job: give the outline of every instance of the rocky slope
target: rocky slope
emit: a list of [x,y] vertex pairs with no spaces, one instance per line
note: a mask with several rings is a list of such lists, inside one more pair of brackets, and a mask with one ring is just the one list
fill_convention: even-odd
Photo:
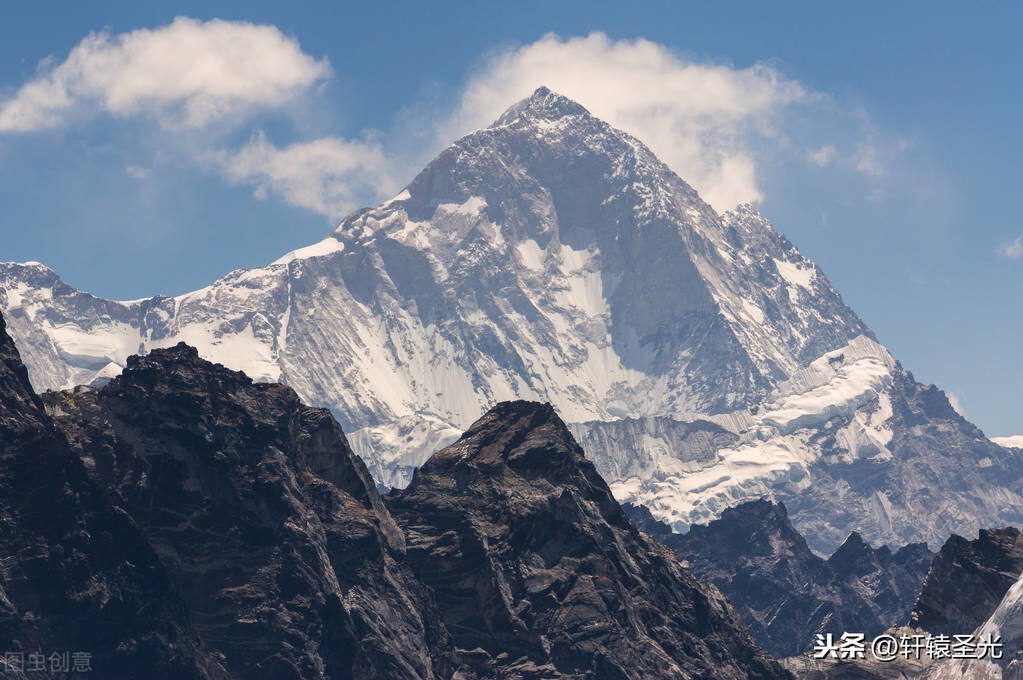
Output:
[[204,357],[245,372],[256,381],[284,381],[308,403],[331,408],[379,483],[404,487],[415,467],[497,401],[518,397],[550,401],[570,423],[619,499],[641,502],[678,530],[714,518],[727,507],[761,496],[784,501],[813,549],[831,553],[853,529],[874,543],[942,542],[950,532],[1023,522],[1023,466],[1016,454],[994,444],[951,410],[940,391],[917,385],[841,299],[823,274],[749,205],[719,215],[636,139],[601,122],[575,103],[542,88],[487,127],[453,143],[391,201],[349,215],[325,241],[290,253],[264,268],[235,271],[206,288],[182,295],[117,303],[74,290],[40,264],[0,264],[0,299],[37,388],[104,382],[121,371],[128,355],[187,341]]
[[[26,370],[0,316],[0,566],[0,647],[4,652],[3,676],[30,678],[66,677],[57,669],[50,670],[50,655],[79,654],[77,666],[90,668],[103,677],[129,677],[219,679],[228,677],[217,656],[205,646],[184,603],[169,586],[171,578],[160,559],[125,509],[89,479],[85,467],[55,428],[29,384]],[[41,654],[46,658],[43,671],[30,664],[30,657]]]
[[929,680],[1018,680],[1023,677],[1023,576],[1023,537],[1016,528],[981,531],[977,540],[969,541],[958,536],[951,537],[938,555],[913,614],[914,622],[927,630],[967,632],[990,639],[998,639],[1002,646],[997,657],[992,656],[982,659],[947,659],[933,665],[920,677]]
[[[388,499],[403,521],[397,524],[329,411],[307,407],[284,385],[254,383],[243,374],[200,359],[195,349],[182,344],[128,360],[125,372],[104,386],[36,396],[0,317],[0,467],[3,529],[0,533],[0,640],[10,651],[87,652],[97,677],[406,679],[563,678],[602,680],[655,677],[790,678],[750,637],[738,616],[714,586],[696,581],[665,548],[639,535],[548,405],[499,404],[456,445],[432,458],[407,494]],[[3,673],[15,677],[65,677],[61,672],[21,674],[8,665]],[[440,469],[453,472],[464,484],[429,476]]]
[[985,659],[957,660],[945,660],[933,666],[922,677],[928,680],[1018,680],[1023,677],[1023,579],[1016,581],[982,625],[976,629],[976,635],[991,639],[998,638],[1002,644],[998,658],[989,657]]
[[954,640],[956,635],[973,635],[1002,642],[997,656],[988,655],[982,659],[944,658],[933,659],[924,654],[920,660],[900,659],[895,663],[880,663],[870,658],[860,661],[818,661],[805,656],[783,660],[785,665],[801,680],[822,680],[834,678],[914,678],[918,680],[1016,680],[1023,676],[1023,582],[1019,579],[1023,564],[1023,538],[1017,529],[981,530],[977,539],[971,541],[955,535],[948,540],[934,560],[911,616],[911,627],[889,632],[895,635],[928,633]]
[[[861,659],[817,659],[810,653],[784,659],[781,662],[784,667],[793,673],[797,680],[922,680],[923,676],[936,662],[923,655],[920,659],[899,656],[892,660],[881,661],[875,658],[869,652]],[[884,632],[899,639],[903,635],[912,636],[920,631],[907,627],[891,628]],[[955,676],[946,680],[964,680]]]
[[97,483],[114,495],[132,517],[170,574],[170,590],[180,595],[196,623],[201,638],[216,648],[226,668],[237,678],[449,678],[455,663],[442,626],[438,626],[432,602],[404,564],[404,538],[385,508],[363,463],[350,449],[339,426],[327,410],[305,407],[291,389],[277,384],[257,384],[242,374],[200,359],[196,350],[183,344],[129,359],[125,371],[102,388],[45,394],[48,408]]
[[387,495],[387,504],[406,533],[409,560],[418,576],[435,592],[442,617],[452,637],[480,677],[564,678],[769,678],[786,676],[765,653],[756,651],[735,610],[715,588],[695,580],[664,547],[637,532],[551,406],[523,401],[498,404],[452,445],[431,457],[415,474],[409,488]]
[[1023,572],[1023,536],[1017,528],[980,530],[978,538],[971,541],[957,535],[951,536],[942,547],[933,562],[912,612],[911,624],[934,634],[954,635],[972,632],[990,616]]
[[678,534],[654,519],[644,507],[626,505],[627,513],[636,525],[672,549],[679,558],[687,563],[697,577],[711,581],[737,606],[759,643],[779,657],[793,656],[810,649],[819,633],[863,632],[871,638],[892,626],[905,624],[933,556],[924,544],[908,545],[893,553],[885,546],[875,550],[854,532],[828,560],[816,556],[790,522],[784,505],[755,500],[726,510],[720,518],[705,525],[694,525],[687,534]]

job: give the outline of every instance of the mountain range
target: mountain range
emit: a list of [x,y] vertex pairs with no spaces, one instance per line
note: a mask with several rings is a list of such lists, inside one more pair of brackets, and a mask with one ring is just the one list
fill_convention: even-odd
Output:
[[713,520],[730,506],[762,497],[785,503],[792,521],[814,551],[829,555],[854,531],[873,544],[942,543],[952,531],[969,536],[983,526],[1023,525],[1023,465],[1018,450],[997,445],[955,411],[939,388],[918,384],[840,297],[823,273],[750,205],[719,214],[637,139],[602,122],[576,103],[543,88],[505,112],[494,124],[460,139],[440,154],[392,200],[348,215],[325,240],[287,254],[264,268],[234,271],[205,288],[184,295],[115,302],[75,290],[38,262],[0,264],[0,301],[35,389],[69,389],[78,384],[102,385],[123,371],[129,357],[188,342],[204,357],[264,382],[284,382],[309,404],[330,409],[377,482],[387,487],[407,487],[431,453],[451,443],[486,410],[502,400],[525,399],[553,403],[619,500],[641,504],[677,531]]
[[[497,404],[451,446],[435,454],[418,470],[409,487],[382,498],[361,459],[352,452],[337,421],[324,409],[307,407],[286,385],[254,382],[244,374],[203,360],[185,344],[130,357],[123,372],[104,386],[36,395],[0,314],[0,557],[0,641],[3,675],[23,678],[288,679],[617,680],[696,678],[783,680],[791,676],[754,642],[735,610],[714,586],[695,579],[666,548],[635,529],[550,405],[519,401]],[[74,654],[74,670],[36,659]]]
[[[778,658],[791,657],[811,650],[819,635],[861,632],[871,639],[890,628],[907,624],[935,555],[923,544],[911,544],[892,552],[886,545],[875,549],[853,532],[828,560],[814,554],[789,520],[784,504],[754,500],[726,510],[721,517],[705,525],[693,525],[685,535],[672,532],[668,526],[654,519],[645,507],[625,504],[626,512],[635,525],[668,547],[699,577],[715,584],[739,610],[757,641]],[[963,598],[945,593],[942,602],[958,602]],[[975,625],[955,630],[972,630]]]

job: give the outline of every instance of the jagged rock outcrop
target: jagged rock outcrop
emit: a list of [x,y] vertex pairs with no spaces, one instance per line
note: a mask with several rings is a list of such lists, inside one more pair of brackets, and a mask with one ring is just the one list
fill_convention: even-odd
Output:
[[1015,527],[981,530],[975,540],[969,540],[957,535],[951,536],[942,547],[933,561],[911,615],[911,624],[933,634],[969,634],[988,619],[1023,572],[1023,534]]
[[853,532],[839,549],[826,560],[837,581],[848,585],[868,602],[882,628],[864,632],[871,633],[895,626],[907,625],[909,615],[934,556],[925,543],[908,544],[899,548],[893,553],[887,545],[874,548],[864,541],[860,534]]
[[327,410],[304,406],[292,389],[278,384],[253,383],[246,375],[201,360],[196,350],[183,344],[129,359],[125,371],[102,388],[45,394],[48,408],[97,483],[110,491],[133,517],[171,576],[169,588],[184,600],[202,638],[222,656],[224,665],[236,677],[277,679],[326,678],[447,678],[455,663],[430,598],[404,564],[404,537],[389,515],[363,462],[352,453],[340,428]]
[[957,636],[975,636],[974,640],[998,641],[1001,645],[996,654],[986,653],[983,658],[935,658],[923,653],[920,659],[899,659],[892,663],[880,663],[869,657],[858,661],[818,660],[805,656],[783,660],[783,664],[801,680],[823,680],[837,678],[914,678],[918,680],[1015,680],[1023,676],[1023,581],[1019,578],[1023,567],[1023,537],[1016,528],[981,530],[977,539],[971,541],[959,536],[950,537],[933,561],[911,616],[911,627],[892,632],[896,634],[943,636],[952,641]]
[[795,656],[813,645],[817,633],[861,632],[871,637],[892,626],[905,623],[933,555],[924,544],[908,545],[893,554],[886,545],[875,550],[854,532],[828,560],[815,555],[790,522],[784,505],[761,500],[746,503],[725,511],[720,518],[705,525],[694,525],[687,534],[675,534],[641,506],[626,506],[630,518],[641,528],[669,547],[689,565],[696,576],[710,580],[724,592],[743,615],[758,642],[777,656]]
[[[188,610],[170,586],[170,577],[162,563],[126,510],[88,477],[85,467],[53,425],[28,382],[27,372],[0,316],[0,566],[0,650],[13,656],[4,660],[3,677],[44,678],[66,677],[61,671],[63,660],[51,667],[51,655],[67,656],[68,667],[88,667],[97,677],[214,680],[228,677],[218,658],[202,642]],[[46,656],[42,669],[29,657]],[[73,661],[75,653],[89,655]]]
[[435,454],[416,472],[407,490],[390,492],[385,501],[406,534],[409,563],[436,596],[441,615],[460,653],[479,677],[558,678],[778,678],[787,676],[765,653],[756,650],[737,613],[714,587],[695,580],[667,549],[635,530],[552,406],[522,401],[497,404],[455,443]]
[[998,640],[1000,646],[997,654],[988,654],[982,659],[946,659],[933,665],[921,678],[928,680],[1020,680],[1023,676],[1023,577],[1013,584],[983,624],[974,631],[978,638],[989,640]]

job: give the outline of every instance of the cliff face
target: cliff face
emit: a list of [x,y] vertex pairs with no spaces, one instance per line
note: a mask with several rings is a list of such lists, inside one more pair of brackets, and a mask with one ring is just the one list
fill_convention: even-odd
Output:
[[1018,529],[1010,528],[981,530],[977,539],[971,541],[955,534],[946,541],[933,561],[911,615],[911,624],[934,634],[954,635],[970,633],[987,620],[1023,572],[1023,536]]
[[811,647],[819,633],[861,632],[871,637],[890,627],[905,624],[933,555],[924,544],[911,544],[893,553],[885,546],[875,550],[854,532],[827,561],[813,553],[791,523],[784,505],[765,501],[753,501],[725,511],[720,518],[705,525],[694,525],[687,534],[676,534],[640,506],[627,506],[628,513],[636,525],[673,549],[698,577],[710,580],[732,601],[743,616],[757,641],[777,656],[797,655]]
[[602,480],[550,406],[527,402],[500,403],[472,426],[457,442],[434,455],[415,475],[408,489],[386,496],[388,505],[406,535],[410,565],[437,596],[440,613],[458,649],[473,651],[466,656],[478,677],[512,677],[677,678],[682,677],[773,678],[787,675],[764,653],[755,648],[737,613],[716,589],[693,578],[664,547],[641,534],[632,526]]
[[193,678],[227,678],[227,673],[199,637],[187,607],[170,586],[169,572],[125,508],[93,481],[53,424],[29,385],[25,368],[0,316],[0,563],[0,650],[22,655],[21,669],[14,661],[3,668],[5,675],[37,678],[54,677],[47,659],[46,670],[28,670],[28,655],[79,652],[90,655],[84,663],[106,677]]
[[203,361],[192,347],[181,345],[130,359],[125,372],[101,389],[46,394],[50,411],[96,480],[117,497],[132,516],[170,574],[170,587],[183,598],[203,638],[216,646],[227,668],[240,678],[432,678],[448,676],[453,663],[442,626],[437,625],[432,603],[404,564],[404,537],[388,514],[362,461],[352,453],[338,424],[326,410],[305,407],[290,388],[275,384],[255,384],[243,374]]

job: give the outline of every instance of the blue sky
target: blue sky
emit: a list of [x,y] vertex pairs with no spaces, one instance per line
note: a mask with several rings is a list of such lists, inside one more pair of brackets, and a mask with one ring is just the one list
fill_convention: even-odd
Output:
[[[43,261],[75,287],[119,299],[190,291],[235,268],[262,265],[290,250],[323,238],[343,211],[376,201],[403,185],[444,144],[495,116],[528,89],[547,83],[643,139],[717,206],[752,199],[775,226],[821,266],[846,300],[915,376],[953,393],[965,414],[991,435],[1023,434],[1023,304],[1023,218],[1016,204],[1023,144],[1020,124],[1023,10],[1007,3],[970,9],[943,3],[649,3],[366,3],[239,3],[179,3],[169,11],[150,3],[24,3],[8,9],[0,33],[0,260]],[[241,65],[242,77],[187,68],[207,59]]]

